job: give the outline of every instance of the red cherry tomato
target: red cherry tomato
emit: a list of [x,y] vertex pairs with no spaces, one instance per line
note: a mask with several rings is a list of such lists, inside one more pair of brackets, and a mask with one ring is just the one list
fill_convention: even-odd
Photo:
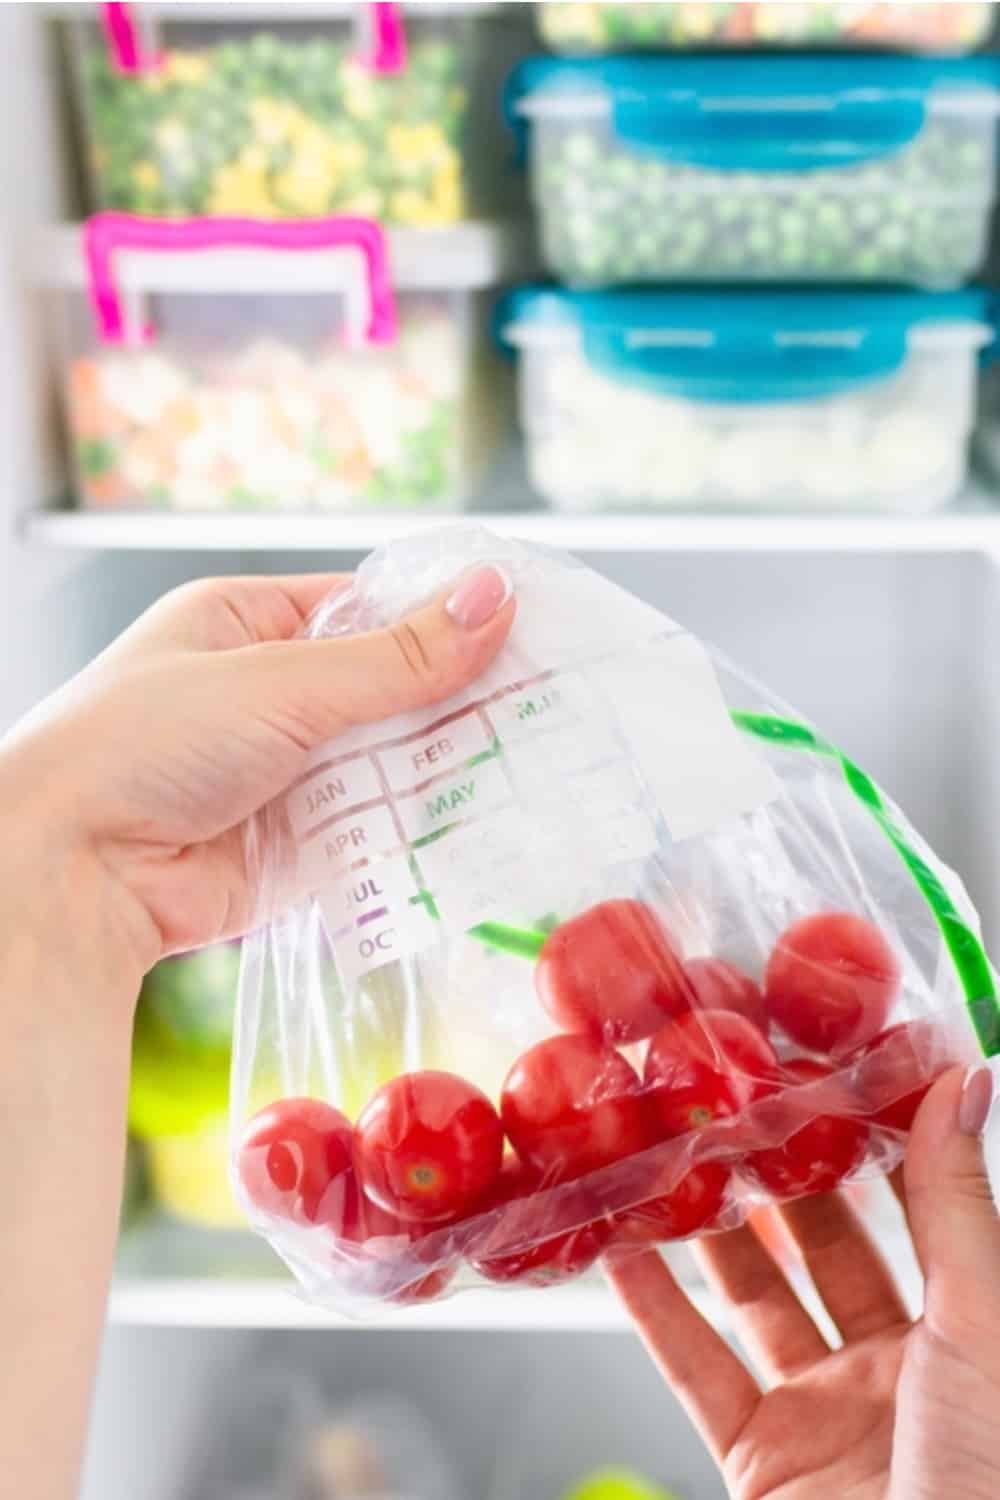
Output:
[[[501,1220],[500,1228],[491,1234],[481,1252],[474,1252],[470,1258],[473,1268],[486,1279],[502,1283],[517,1281],[535,1287],[549,1286],[573,1279],[591,1267],[604,1248],[609,1236],[609,1228],[602,1220],[535,1240],[536,1235],[545,1235],[545,1205],[532,1197],[538,1192],[540,1179],[516,1158],[506,1162],[494,1190],[478,1211],[486,1212],[516,1203],[521,1204],[521,1212]],[[520,1248],[504,1253],[497,1245],[516,1243]]]
[[507,1135],[522,1161],[544,1178],[546,1185],[578,1177],[645,1148],[646,1142],[639,1078],[626,1059],[613,1049],[586,1035],[561,1035],[539,1043],[516,1061],[503,1085],[500,1112]]
[[353,1130],[345,1116],[323,1101],[306,1098],[290,1098],[277,1101],[256,1114],[249,1123],[239,1150],[237,1167],[241,1181],[253,1204],[269,1213],[313,1222],[344,1211],[352,1177]]
[[762,994],[754,980],[726,960],[710,957],[691,959],[684,964],[685,973],[693,991],[694,1008],[706,1010],[729,1010],[743,1016],[766,1035],[768,1028],[768,1017]]
[[765,979],[765,999],[771,1019],[795,1042],[812,1051],[835,1055],[864,1044],[883,1028],[900,982],[900,966],[884,935],[868,921],[848,912],[823,912],[795,922],[779,939],[768,962]]
[[722,1209],[730,1174],[727,1168],[719,1162],[711,1161],[695,1165],[666,1192],[653,1196],[614,1216],[612,1223],[615,1244],[648,1245],[686,1238],[711,1226]]
[[457,1076],[443,1072],[427,1071],[399,1076],[378,1091],[363,1111],[356,1130],[356,1167],[364,1191],[376,1204],[401,1218],[426,1223],[444,1222],[465,1212],[496,1178],[501,1166],[504,1134],[495,1108],[481,1091]]
[[[377,1268],[381,1273],[381,1286],[392,1285],[398,1280],[393,1268],[408,1252],[408,1247],[422,1233],[419,1225],[401,1220],[378,1206],[364,1195],[352,1177],[353,1191],[346,1196],[348,1211],[332,1228],[336,1245],[362,1273],[357,1290],[377,1295],[378,1281],[366,1281],[366,1274]],[[402,1305],[433,1300],[447,1288],[457,1272],[457,1265],[446,1265],[421,1275],[403,1288],[386,1294],[383,1300]],[[340,1274],[350,1279],[350,1269],[344,1268]]]
[[885,1030],[847,1058],[844,1064],[858,1067],[863,1095],[875,1103],[886,1099],[890,1101],[873,1110],[870,1117],[877,1126],[905,1134],[911,1130],[918,1109],[936,1079],[948,1066],[947,1060],[939,1059],[929,1073],[926,1058],[935,1056],[937,1041],[928,1036],[926,1048],[920,1050],[920,1032],[931,1030],[926,1022],[898,1024]]
[[616,899],[603,902],[559,926],[546,941],[535,968],[535,985],[540,1001],[554,1022],[566,1031],[586,1033],[610,1043],[632,1043],[648,1037],[669,1018],[690,1008],[691,998],[680,957],[652,908],[637,900]]
[[457,1266],[446,1266],[434,1270],[399,1291],[388,1296],[385,1300],[398,1305],[409,1305],[436,1300],[447,1288],[453,1280],[457,1272]]
[[695,1011],[665,1026],[650,1042],[644,1070],[650,1130],[657,1139],[674,1137],[736,1114],[777,1087],[777,1056],[764,1035],[742,1016],[727,1010]]
[[[748,1153],[742,1167],[748,1177],[777,1199],[788,1199],[831,1191],[862,1162],[869,1137],[869,1131],[864,1121],[852,1117],[822,1114],[808,1120],[792,1133],[783,1145]],[[806,1084],[835,1077],[835,1070],[828,1065],[811,1059],[794,1059],[786,1064],[784,1071],[793,1084]]]

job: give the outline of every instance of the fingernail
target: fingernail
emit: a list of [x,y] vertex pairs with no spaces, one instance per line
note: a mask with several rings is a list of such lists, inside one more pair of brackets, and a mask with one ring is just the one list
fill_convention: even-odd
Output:
[[980,1065],[969,1069],[965,1077],[959,1103],[958,1118],[959,1130],[965,1135],[979,1138],[984,1130],[993,1100],[993,1076],[989,1067]]
[[460,627],[467,630],[476,630],[483,626],[497,614],[511,596],[512,588],[509,578],[502,570],[492,565],[478,568],[464,579],[446,603],[446,611]]

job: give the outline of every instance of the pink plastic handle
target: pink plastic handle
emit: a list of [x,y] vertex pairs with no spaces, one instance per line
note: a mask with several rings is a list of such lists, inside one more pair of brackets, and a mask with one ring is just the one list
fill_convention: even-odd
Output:
[[407,49],[405,29],[398,5],[388,0],[374,0],[371,5],[374,52],[369,64],[374,72],[381,74],[398,74],[405,70],[407,62]]
[[[162,64],[160,58],[143,54],[131,7],[122,0],[107,0],[101,6],[101,17],[110,56],[114,67],[121,74],[141,75],[156,72]],[[372,55],[364,61],[376,73],[389,75],[403,72],[407,64],[407,47],[405,29],[398,5],[389,0],[372,0],[370,7],[374,46]]]
[[156,56],[145,56],[142,51],[137,28],[129,5],[118,0],[109,0],[101,5],[101,19],[112,64],[120,74],[133,75],[149,74],[159,70],[162,61]]
[[161,220],[115,212],[102,212],[90,218],[85,227],[85,250],[89,275],[89,291],[101,342],[113,344],[129,342],[134,333],[127,328],[121,298],[114,276],[113,257],[120,251],[167,251],[186,253],[215,248],[263,248],[301,252],[355,246],[365,257],[369,287],[370,317],[364,338],[370,343],[392,343],[398,330],[395,299],[389,273],[387,244],[383,230],[375,220],[350,215],[311,220],[277,221],[219,217],[182,220]]

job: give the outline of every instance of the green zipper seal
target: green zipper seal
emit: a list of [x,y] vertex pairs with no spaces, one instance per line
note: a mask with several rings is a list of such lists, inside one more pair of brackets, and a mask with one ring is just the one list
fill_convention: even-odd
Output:
[[[1000,1054],[1000,1007],[994,975],[981,941],[962,918],[937,875],[913,847],[876,784],[843,753],[804,724],[776,716],[733,710],[730,718],[743,733],[792,750],[804,750],[836,761],[848,786],[896,850],[926,902],[943,937],[964,994],[966,1007],[984,1057]],[[489,922],[470,928],[470,936],[499,951],[531,961],[539,957],[548,933]],[[433,917],[439,916],[428,892],[412,899],[423,902]]]
[[962,918],[937,875],[913,847],[874,781],[842,752],[801,723],[769,715],[732,711],[731,716],[737,727],[752,736],[792,749],[803,749],[836,761],[850,790],[863,805],[896,850],[924,898],[942,934],[964,994],[966,1007],[984,1057],[991,1057],[1000,1052],[1000,1012],[994,975],[981,941]]

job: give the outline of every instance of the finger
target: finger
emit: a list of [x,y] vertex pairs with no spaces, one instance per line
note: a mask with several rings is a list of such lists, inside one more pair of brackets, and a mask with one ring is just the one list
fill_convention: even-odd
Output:
[[890,1175],[888,1181],[892,1192],[903,1214],[908,1218],[908,1204],[906,1191],[904,1170],[901,1163]]
[[477,568],[450,593],[389,628],[334,640],[300,640],[256,647],[245,653],[243,690],[271,722],[282,726],[304,749],[313,749],[353,725],[369,723],[441,702],[468,685],[488,666],[508,636],[515,610],[507,576],[491,565]]
[[709,1284],[732,1306],[739,1333],[753,1359],[769,1377],[787,1379],[808,1368],[828,1354],[830,1349],[774,1260],[748,1225],[732,1231],[709,1236],[694,1245],[694,1254]]
[[851,1204],[840,1193],[830,1193],[785,1204],[781,1211],[821,1299],[845,1343],[856,1342],[910,1321],[908,1311],[894,1278],[879,1249]]
[[760,1390],[739,1358],[689,1301],[655,1250],[607,1260],[607,1276],[664,1378],[683,1405],[709,1448],[721,1463],[753,1415],[761,1399]]
[[199,579],[173,590],[158,601],[102,655],[101,661],[116,659],[136,649],[184,648],[201,651],[228,650],[267,641],[290,640],[300,633],[314,611],[327,597],[348,585],[351,575],[320,573],[276,577],[256,576]]
[[[1000,1224],[986,1171],[982,1139],[990,1114],[1000,1061],[969,1070],[953,1069],[937,1082],[919,1109],[910,1137],[904,1169],[913,1243],[925,1277],[925,1316],[933,1332],[948,1341],[982,1343],[977,1329],[1000,1326]],[[1000,1349],[992,1353],[1000,1366]]]

